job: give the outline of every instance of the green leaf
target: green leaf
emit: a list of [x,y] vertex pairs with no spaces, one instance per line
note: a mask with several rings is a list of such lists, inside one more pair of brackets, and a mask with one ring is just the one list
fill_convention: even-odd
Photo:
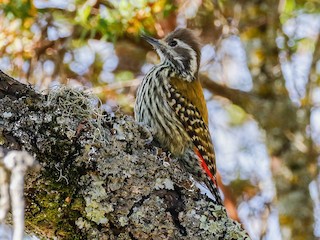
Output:
[[128,81],[134,79],[134,74],[130,71],[121,71],[115,74],[115,80],[118,81]]
[[226,111],[227,111],[229,115],[230,123],[232,125],[239,125],[243,124],[246,120],[247,119],[247,115],[245,111],[240,107],[236,105],[232,104],[231,104],[226,107]]

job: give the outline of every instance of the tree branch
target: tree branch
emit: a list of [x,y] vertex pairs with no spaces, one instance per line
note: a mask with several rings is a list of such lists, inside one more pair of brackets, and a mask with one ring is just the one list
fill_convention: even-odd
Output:
[[251,103],[258,100],[258,97],[251,93],[244,92],[236,89],[232,89],[230,88],[217,83],[212,80],[207,76],[201,73],[200,78],[203,87],[207,89],[211,92],[219,96],[220,96],[224,97],[228,99],[233,103],[240,106],[244,109],[249,113],[253,112],[252,111],[252,107],[250,103]]
[[[206,196],[200,194],[190,180],[188,175],[177,162],[160,149],[149,144],[151,136],[148,130],[134,122],[133,118],[119,114],[115,116],[102,112],[92,104],[91,97],[82,92],[69,89],[61,89],[51,92],[46,96],[36,94],[29,88],[24,89],[18,82],[2,73],[0,77],[0,86],[10,86],[1,88],[2,94],[0,100],[0,137],[5,148],[17,148],[26,150],[35,156],[41,167],[38,171],[30,172],[26,181],[25,191],[26,205],[26,227],[32,232],[38,234],[41,238],[74,239],[250,239],[239,223],[229,219],[224,208],[213,204]],[[30,95],[15,95],[11,86],[16,86],[23,93],[38,97],[39,101],[30,101]]]

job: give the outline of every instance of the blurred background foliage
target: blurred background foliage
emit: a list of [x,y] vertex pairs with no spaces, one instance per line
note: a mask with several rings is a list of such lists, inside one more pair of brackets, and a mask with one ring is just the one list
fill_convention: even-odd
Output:
[[23,82],[32,84],[41,91],[63,84],[86,89],[99,97],[105,110],[109,112],[122,111],[132,115],[135,92],[143,76],[159,59],[150,47],[139,38],[141,32],[161,38],[177,27],[190,27],[200,37],[202,46],[201,75],[209,110],[210,124],[217,157],[218,168],[224,185],[223,190],[230,215],[239,219],[254,239],[320,239],[320,178],[319,174],[320,132],[320,4],[319,0],[265,0],[238,1],[220,0],[136,0],[0,0],[0,69]]

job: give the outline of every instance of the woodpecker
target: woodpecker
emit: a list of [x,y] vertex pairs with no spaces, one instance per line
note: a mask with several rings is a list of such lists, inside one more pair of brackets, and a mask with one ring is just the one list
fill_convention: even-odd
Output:
[[154,47],[160,58],[160,64],[153,66],[143,79],[138,89],[136,99],[134,111],[136,120],[149,126],[154,132],[154,138],[165,149],[169,150],[174,156],[178,158],[180,163],[188,172],[192,174],[195,180],[201,182],[205,183],[215,198],[214,202],[221,205],[222,203],[216,179],[216,169],[215,156],[212,142],[208,127],[208,114],[203,92],[198,76],[200,60],[200,47],[197,39],[191,30],[182,28],[174,31],[162,39],[157,39],[144,35],[141,36]]

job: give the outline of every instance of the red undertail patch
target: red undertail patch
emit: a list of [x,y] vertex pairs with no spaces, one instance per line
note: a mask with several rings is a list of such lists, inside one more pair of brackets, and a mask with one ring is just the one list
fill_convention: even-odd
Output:
[[204,169],[206,173],[214,183],[217,187],[217,183],[215,178],[209,169],[208,166],[202,156],[197,148],[195,146],[194,150],[199,159],[200,164],[203,169]]

